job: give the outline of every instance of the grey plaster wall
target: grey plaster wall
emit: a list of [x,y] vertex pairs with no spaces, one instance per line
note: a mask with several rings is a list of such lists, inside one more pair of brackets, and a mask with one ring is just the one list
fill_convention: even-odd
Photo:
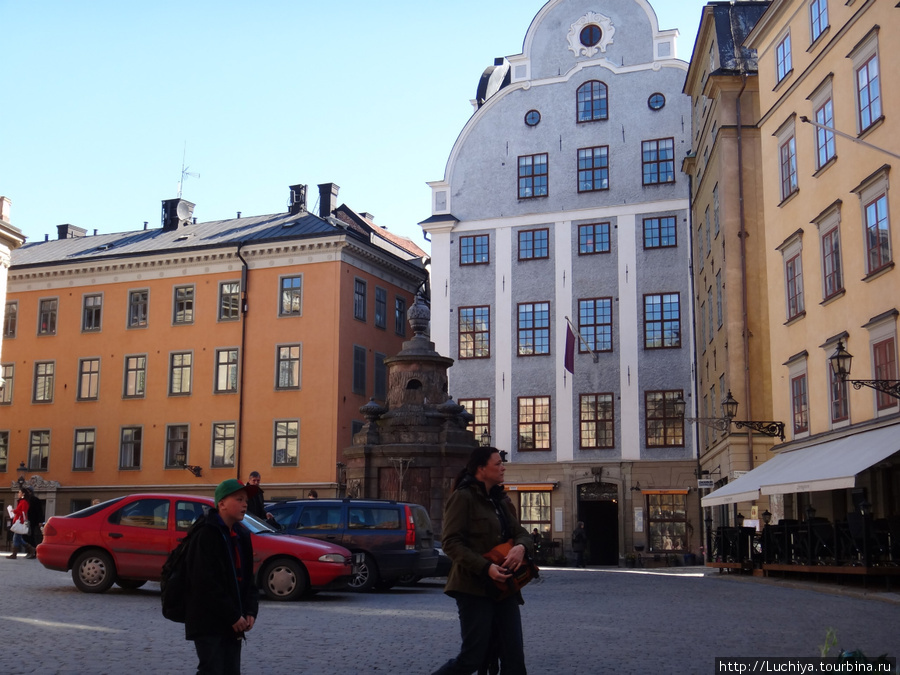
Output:
[[615,29],[613,41],[599,57],[604,57],[617,65],[630,65],[653,61],[653,33],[649,18],[643,8],[632,0],[608,0],[604,2],[588,4],[580,0],[564,0],[552,8],[535,30],[530,55],[532,59],[532,78],[554,77],[568,72],[579,63],[590,59],[575,54],[567,48],[559,49],[559,34],[564,37],[569,32],[570,26],[589,11],[609,17]]

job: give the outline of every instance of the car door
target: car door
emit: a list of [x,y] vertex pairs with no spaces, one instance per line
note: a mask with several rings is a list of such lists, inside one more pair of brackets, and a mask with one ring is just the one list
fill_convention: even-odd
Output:
[[299,511],[297,521],[291,533],[307,536],[337,544],[342,543],[345,524],[343,504],[332,504],[316,503],[312,499],[309,503],[303,504]]
[[126,501],[111,514],[101,529],[101,538],[114,558],[118,575],[126,578],[147,579],[158,579],[163,564],[172,546],[172,535],[170,527],[171,499],[162,497],[140,497]]

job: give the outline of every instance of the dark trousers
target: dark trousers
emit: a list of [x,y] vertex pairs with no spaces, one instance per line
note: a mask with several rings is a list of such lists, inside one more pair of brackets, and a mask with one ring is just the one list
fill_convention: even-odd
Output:
[[459,594],[456,599],[459,614],[462,644],[459,654],[439,668],[433,675],[469,675],[477,671],[483,664],[490,647],[492,639],[499,642],[500,658],[503,675],[526,675],[522,627],[517,595],[498,603],[488,598],[463,594]]
[[204,635],[194,639],[195,647],[199,660],[197,675],[240,675],[240,665],[242,641],[232,636],[214,635]]

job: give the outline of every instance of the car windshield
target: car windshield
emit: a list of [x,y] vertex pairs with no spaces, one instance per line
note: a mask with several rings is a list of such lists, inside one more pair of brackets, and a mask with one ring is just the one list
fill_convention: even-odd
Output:
[[246,513],[243,520],[243,524],[254,534],[274,533],[276,530],[258,518],[248,513]]

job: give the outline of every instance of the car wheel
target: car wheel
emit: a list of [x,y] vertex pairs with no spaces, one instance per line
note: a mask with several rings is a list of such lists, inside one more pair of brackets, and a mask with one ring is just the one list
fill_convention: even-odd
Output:
[[291,601],[297,599],[309,590],[309,583],[306,571],[298,561],[290,559],[281,559],[271,562],[266,566],[262,576],[262,587],[266,596],[272,600],[285,601]]
[[348,586],[351,591],[362,592],[372,590],[379,581],[379,575],[373,558],[368,553],[364,553],[364,559],[359,565],[356,573],[351,579]]
[[112,559],[106,552],[99,550],[89,550],[78,555],[73,564],[72,575],[74,583],[79,590],[86,593],[103,593],[111,587],[116,578],[115,567]]
[[140,588],[146,584],[146,580],[128,579],[118,579],[114,582],[120,587],[127,590],[132,590]]

